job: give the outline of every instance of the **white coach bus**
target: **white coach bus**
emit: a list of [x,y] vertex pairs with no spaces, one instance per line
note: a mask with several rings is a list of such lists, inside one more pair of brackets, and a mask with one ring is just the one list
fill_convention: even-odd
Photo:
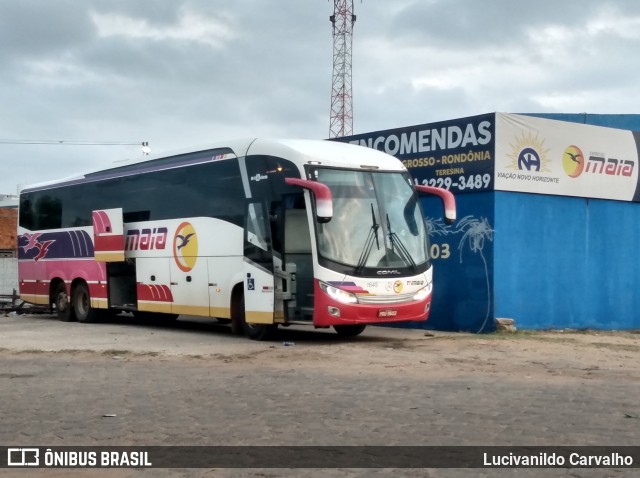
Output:
[[127,311],[141,317],[176,317],[181,314],[217,318],[253,339],[267,339],[278,325],[307,324],[316,327],[334,327],[338,335],[356,336],[369,324],[398,321],[425,321],[428,316],[433,284],[427,232],[418,196],[419,192],[441,196],[448,221],[455,219],[455,203],[452,194],[442,189],[414,185],[405,167],[392,156],[364,147],[326,141],[253,139],[228,143],[109,168],[55,182],[31,186],[21,191],[18,230],[20,296],[27,302],[51,306],[61,320],[94,321],[107,312]]

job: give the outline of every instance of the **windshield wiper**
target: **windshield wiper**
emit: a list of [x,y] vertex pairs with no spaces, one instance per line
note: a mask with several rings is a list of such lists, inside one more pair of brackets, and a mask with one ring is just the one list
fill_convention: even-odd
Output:
[[392,231],[388,213],[386,215],[386,219],[388,235],[391,243],[391,252],[394,253],[394,245],[398,251],[398,255],[403,261],[411,266],[414,270],[417,269],[417,266],[411,255],[395,232]]
[[356,274],[360,273],[366,264],[372,249],[373,245],[375,239],[376,246],[378,251],[380,247],[378,235],[378,230],[380,226],[376,221],[373,203],[371,204],[372,224],[370,229],[361,254],[358,261],[355,271]]

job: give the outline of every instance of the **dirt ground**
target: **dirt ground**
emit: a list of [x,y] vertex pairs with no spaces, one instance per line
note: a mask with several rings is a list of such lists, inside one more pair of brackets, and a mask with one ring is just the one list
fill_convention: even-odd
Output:
[[[629,332],[564,331],[503,333],[477,335],[372,327],[356,339],[344,340],[331,332],[294,328],[282,329],[275,341],[257,342],[233,336],[228,327],[209,320],[187,318],[170,325],[146,324],[124,316],[102,324],[62,323],[47,315],[0,317],[0,443],[7,446],[116,445],[530,445],[548,446],[577,445],[611,446],[640,445],[640,334]],[[315,470],[195,470],[146,470],[146,476],[527,476],[637,476],[634,470],[572,469],[550,470],[374,470],[337,469]],[[139,470],[38,470],[38,476],[138,476]],[[0,470],[1,476],[28,476],[12,470]]]
[[428,370],[431,377],[451,378],[461,374],[486,374],[496,377],[517,377],[548,382],[574,380],[591,380],[597,377],[617,378],[628,381],[637,381],[640,377],[640,331],[623,332],[562,330],[554,331],[521,331],[514,333],[472,334],[378,327],[370,327],[359,337],[347,340],[338,338],[330,329],[312,329],[301,327],[281,328],[277,338],[268,342],[258,342],[232,336],[228,327],[213,320],[184,317],[174,324],[148,324],[125,316],[116,318],[108,323],[94,324],[60,323],[48,315],[0,317],[0,356],[49,353],[78,355],[120,355],[132,359],[148,356],[178,357],[183,360],[206,359],[221,360],[226,363],[239,362],[249,365],[257,364],[288,368],[292,365],[332,370],[333,374],[362,372],[383,374],[396,372],[421,374]]

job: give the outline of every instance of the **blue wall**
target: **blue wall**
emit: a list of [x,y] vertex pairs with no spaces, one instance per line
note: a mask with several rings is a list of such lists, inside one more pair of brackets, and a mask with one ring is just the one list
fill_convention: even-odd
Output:
[[458,221],[450,226],[443,225],[442,216],[442,202],[439,198],[426,197],[421,200],[430,230],[431,247],[434,269],[434,287],[432,307],[429,320],[425,323],[411,323],[411,327],[417,326],[430,329],[453,331],[488,332],[495,330],[493,307],[493,222],[494,192],[475,193],[456,196]]
[[503,192],[496,192],[495,211],[494,266],[495,316],[515,319],[519,328],[532,329],[555,328],[640,329],[640,223],[640,205],[636,203]]

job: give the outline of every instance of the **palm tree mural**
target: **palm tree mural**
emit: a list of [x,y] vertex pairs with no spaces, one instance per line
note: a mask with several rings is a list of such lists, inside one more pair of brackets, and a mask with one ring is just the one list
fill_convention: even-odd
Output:
[[436,218],[426,217],[425,221],[427,233],[430,236],[444,236],[450,234],[450,227],[444,224],[443,218]]
[[485,240],[493,241],[493,231],[486,217],[477,218],[469,215],[461,219],[456,226],[456,233],[460,232],[463,234],[458,247],[460,253],[459,258],[462,264],[462,252],[466,242],[473,253],[479,253],[484,265],[487,289],[487,311],[485,319],[478,333],[482,332],[486,325],[489,318],[491,307],[491,295],[489,275],[487,262],[484,256],[483,251]]

